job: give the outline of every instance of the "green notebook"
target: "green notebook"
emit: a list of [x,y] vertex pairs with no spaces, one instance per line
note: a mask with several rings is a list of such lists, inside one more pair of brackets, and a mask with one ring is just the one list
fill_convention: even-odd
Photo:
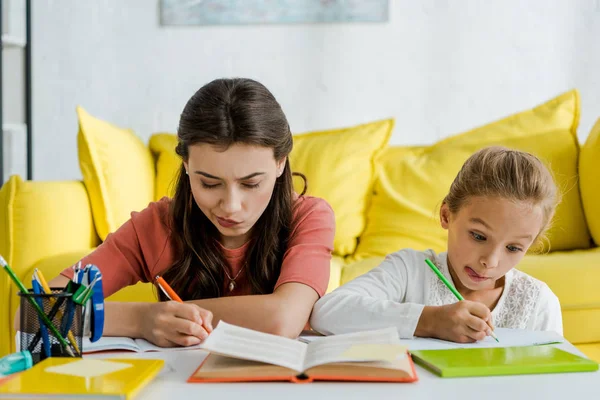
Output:
[[414,362],[428,369],[442,377],[463,377],[530,374],[576,372],[593,371],[598,370],[598,363],[586,358],[575,355],[552,346],[519,346],[521,347],[469,348],[434,350],[417,350],[411,352]]

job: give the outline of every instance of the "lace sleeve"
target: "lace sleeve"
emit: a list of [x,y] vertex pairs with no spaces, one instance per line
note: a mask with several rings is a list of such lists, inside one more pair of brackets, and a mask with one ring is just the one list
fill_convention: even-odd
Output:
[[406,302],[406,293],[408,285],[419,286],[419,282],[409,281],[411,277],[407,270],[407,266],[403,256],[403,250],[387,256],[385,260],[377,267],[340,287],[318,300],[313,309],[310,322],[313,329],[324,334],[338,334],[396,326],[401,338],[412,338],[423,309],[423,304]]
[[543,284],[540,289],[540,295],[536,307],[536,311],[533,318],[531,320],[533,326],[527,327],[532,330],[553,331],[558,332],[562,337],[563,333],[562,315],[560,303],[557,297],[546,284]]

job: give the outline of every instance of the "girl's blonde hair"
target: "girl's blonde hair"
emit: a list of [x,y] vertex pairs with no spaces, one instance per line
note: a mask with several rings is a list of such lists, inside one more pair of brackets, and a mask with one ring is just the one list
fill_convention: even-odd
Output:
[[530,202],[534,205],[540,206],[543,212],[542,226],[536,238],[542,238],[550,225],[556,208],[560,200],[560,194],[550,171],[536,156],[523,151],[513,150],[499,146],[493,146],[479,150],[467,159],[451,185],[449,192],[443,201],[453,214],[457,213],[470,197],[480,196],[504,198],[509,200]]

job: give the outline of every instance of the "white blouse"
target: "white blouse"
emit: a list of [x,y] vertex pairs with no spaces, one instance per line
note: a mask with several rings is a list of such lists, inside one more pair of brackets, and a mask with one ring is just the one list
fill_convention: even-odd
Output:
[[[379,266],[340,287],[318,300],[314,307],[310,322],[312,328],[324,334],[337,334],[396,326],[401,338],[412,338],[424,306],[438,306],[454,303],[458,300],[427,265],[424,260],[429,257],[449,281],[453,281],[448,269],[447,253],[435,254],[431,249],[424,252],[406,249],[388,255]],[[546,284],[516,269],[512,269],[505,276],[505,287],[497,304],[492,311],[492,322],[495,327],[535,330],[551,330],[563,335],[561,308],[557,297]]]

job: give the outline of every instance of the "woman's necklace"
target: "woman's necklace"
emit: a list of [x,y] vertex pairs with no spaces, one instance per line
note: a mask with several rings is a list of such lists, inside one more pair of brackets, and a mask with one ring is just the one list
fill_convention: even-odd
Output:
[[236,280],[244,268],[245,264],[240,268],[240,269],[236,275],[232,278],[227,271],[227,269],[228,268],[224,267],[224,271],[230,281],[228,286],[229,292],[233,291],[235,289],[236,285],[235,278]]

